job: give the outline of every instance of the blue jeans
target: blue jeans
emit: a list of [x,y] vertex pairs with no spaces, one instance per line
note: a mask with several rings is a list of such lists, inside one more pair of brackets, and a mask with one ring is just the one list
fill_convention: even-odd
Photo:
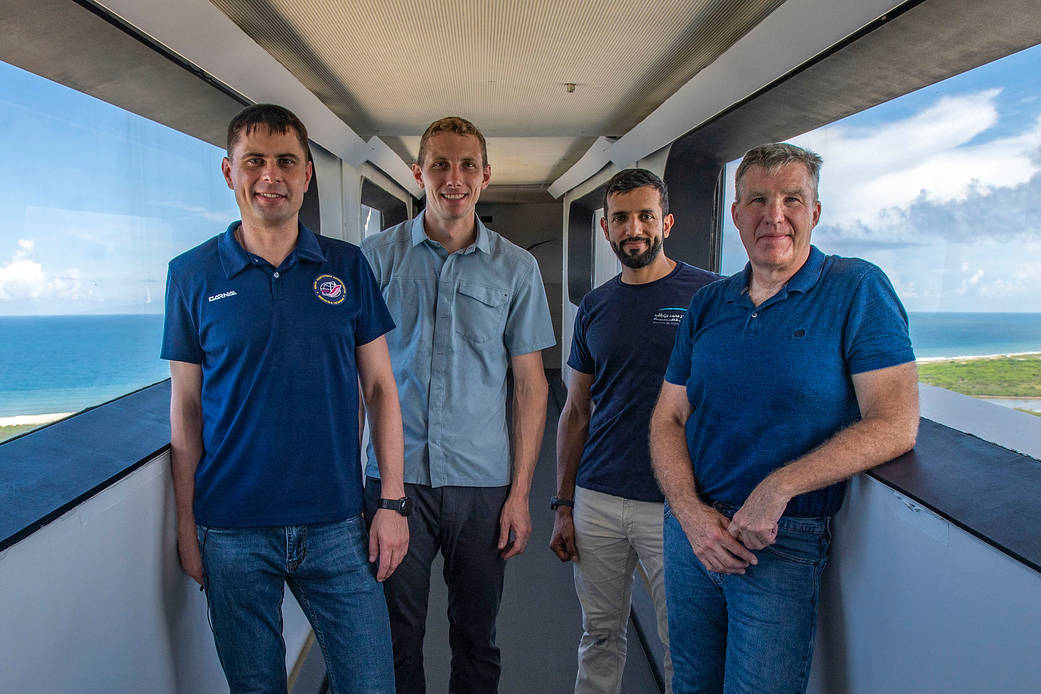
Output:
[[[683,530],[666,503],[664,524],[665,584],[674,675],[673,694],[703,693],[796,694],[806,690],[812,654],[820,581],[830,542],[830,518],[780,518],[776,543],[755,553],[759,564],[748,567],[743,575],[708,572],[695,555]],[[731,517],[735,509],[720,507],[721,512]]]
[[332,693],[394,693],[393,660],[388,618],[381,585],[376,581],[367,554],[367,536],[361,515],[344,521],[300,526],[239,528],[197,527],[202,556],[206,593],[216,648],[232,693],[286,693],[287,683],[281,609],[285,583],[289,586],[310,623],[323,654]]

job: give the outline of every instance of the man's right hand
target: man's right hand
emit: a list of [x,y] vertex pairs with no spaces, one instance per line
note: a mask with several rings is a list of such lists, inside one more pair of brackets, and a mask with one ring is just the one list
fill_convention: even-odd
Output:
[[673,508],[674,514],[680,522],[694,553],[707,570],[719,573],[744,574],[747,566],[757,564],[757,557],[728,531],[731,520],[711,506],[699,504],[697,508],[689,513],[684,513],[682,518]]
[[178,553],[181,566],[184,572],[201,586],[203,585],[203,568],[201,555],[198,540],[193,526],[190,532],[178,532]]
[[553,532],[550,543],[550,548],[562,562],[578,561],[578,553],[576,548],[572,509],[566,506],[559,506],[556,511]]

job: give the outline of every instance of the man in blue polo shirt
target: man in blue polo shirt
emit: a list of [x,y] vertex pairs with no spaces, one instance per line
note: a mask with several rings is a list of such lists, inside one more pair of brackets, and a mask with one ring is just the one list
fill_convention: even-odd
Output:
[[585,295],[578,309],[568,364],[572,368],[567,397],[557,429],[557,496],[550,501],[556,516],[550,547],[562,561],[574,561],[574,578],[584,617],[575,694],[618,693],[626,656],[628,614],[635,569],[639,564],[657,608],[658,632],[666,647],[665,676],[671,679],[662,560],[663,497],[652,475],[648,442],[649,423],[678,326],[695,291],[720,277],[713,273],[667,258],[662,245],[673,227],[666,186],[658,176],[644,169],[626,169],[614,175],[605,187],[602,231],[622,264],[621,274]]
[[809,243],[821,211],[817,193],[821,158],[816,154],[788,144],[769,144],[749,150],[738,167],[732,216],[750,260],[743,271],[696,294],[681,324],[652,421],[651,446],[654,469],[667,499],[664,539],[666,585],[675,693],[741,691],[792,693],[805,691],[811,660],[819,584],[830,541],[830,518],[841,506],[846,478],[905,453],[913,446],[918,426],[917,379],[906,314],[888,279],[879,268],[862,260],[825,255]]
[[[171,457],[177,513],[178,552],[185,572],[205,588],[216,647],[232,692],[285,692],[285,648],[281,632],[281,607],[284,585],[288,584],[311,623],[326,661],[331,689],[337,692],[393,692],[390,629],[380,583],[392,573],[408,549],[407,505],[402,482],[402,434],[399,405],[384,334],[394,327],[367,263],[356,246],[312,234],[297,218],[312,174],[305,127],[291,112],[274,105],[258,105],[245,109],[230,122],[223,174],[243,217],[218,236],[172,260],[169,267],[162,357],[172,362]],[[358,417],[359,384],[371,415],[387,498],[373,516],[368,537],[363,520]]]
[[[394,645],[396,684],[402,694],[422,694],[426,689],[423,654],[431,565],[438,551],[443,555],[452,655],[449,692],[496,693],[501,666],[495,636],[506,561],[524,550],[531,532],[529,492],[544,426],[548,388],[539,351],[555,341],[540,271],[533,256],[482,225],[474,209],[491,176],[484,137],[471,122],[452,116],[432,123],[422,136],[413,175],[426,194],[426,207],[417,217],[364,240],[362,246],[398,327],[388,338],[401,399],[404,424],[406,493],[416,502],[409,523],[411,543],[408,555],[386,586]],[[382,453],[369,451],[366,505],[374,504],[382,484]],[[512,368],[514,379],[512,452],[507,432],[505,411],[507,366]]]

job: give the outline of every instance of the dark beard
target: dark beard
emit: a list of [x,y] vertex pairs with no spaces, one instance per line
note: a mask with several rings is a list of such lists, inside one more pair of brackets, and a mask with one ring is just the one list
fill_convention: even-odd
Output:
[[645,251],[635,254],[631,254],[622,250],[620,246],[612,242],[611,247],[621,263],[629,268],[636,269],[642,268],[653,262],[662,249],[662,241],[661,237],[656,237]]

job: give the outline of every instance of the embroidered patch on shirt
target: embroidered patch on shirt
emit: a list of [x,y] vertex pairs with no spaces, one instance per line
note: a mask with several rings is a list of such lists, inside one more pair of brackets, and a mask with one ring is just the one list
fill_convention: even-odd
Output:
[[346,287],[342,280],[332,275],[324,274],[316,278],[313,285],[315,294],[319,299],[328,304],[335,305],[342,303],[346,297]]

